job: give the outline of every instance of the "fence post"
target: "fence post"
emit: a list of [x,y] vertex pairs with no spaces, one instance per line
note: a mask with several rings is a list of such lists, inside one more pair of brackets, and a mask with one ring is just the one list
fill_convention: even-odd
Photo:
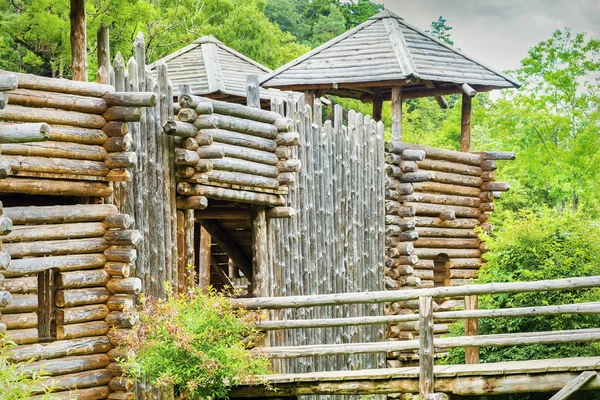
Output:
[[419,303],[419,363],[420,367],[419,382],[419,390],[421,398],[425,398],[426,395],[434,393],[434,368],[433,317],[433,298],[430,296],[419,296]]
[[[466,364],[475,364],[479,363],[479,347],[465,347],[465,360]],[[464,323],[464,330],[466,336],[476,336],[478,333],[478,319],[474,318],[467,318]],[[469,296],[465,296],[465,310],[476,310],[478,307],[478,295],[471,295]]]

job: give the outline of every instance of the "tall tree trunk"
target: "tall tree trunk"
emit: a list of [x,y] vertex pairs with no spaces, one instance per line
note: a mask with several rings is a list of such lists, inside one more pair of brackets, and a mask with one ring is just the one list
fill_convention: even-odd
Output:
[[71,24],[70,35],[72,62],[71,66],[72,72],[72,79],[79,81],[87,81],[87,65],[86,42],[86,25],[85,4],[85,0],[70,0],[71,9],[70,10],[70,20]]

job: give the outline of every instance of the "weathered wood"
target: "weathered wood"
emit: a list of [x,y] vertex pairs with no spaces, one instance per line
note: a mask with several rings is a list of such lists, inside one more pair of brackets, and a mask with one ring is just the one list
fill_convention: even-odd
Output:
[[131,294],[139,294],[141,290],[141,283],[140,279],[136,278],[111,278],[106,284],[106,289],[112,293]]
[[269,295],[270,277],[268,268],[267,237],[267,222],[265,209],[263,208],[256,211],[253,222],[253,227],[252,231],[253,235],[253,249],[252,272],[252,294],[256,297],[265,297]]
[[103,224],[98,222],[91,222],[87,223],[74,223],[54,225],[19,225],[13,227],[12,232],[2,238],[3,243],[24,242],[50,240],[65,239],[86,238],[103,236],[106,230]]
[[0,143],[14,143],[37,142],[47,140],[50,136],[50,128],[48,124],[43,122],[39,123],[8,124],[0,124]]
[[471,138],[471,130],[472,98],[471,94],[463,94],[462,98],[461,121],[460,151],[467,152],[470,150]]
[[254,149],[273,152],[279,144],[274,140],[255,136],[223,129],[204,129],[199,132],[211,138],[211,142],[206,142],[202,145],[207,145],[211,144],[213,140],[217,142],[238,146],[254,148]]
[[212,238],[209,232],[204,227],[200,227],[200,235],[198,249],[198,284],[200,288],[206,289],[210,284],[211,258],[211,252]]
[[261,176],[234,172],[214,170],[214,169],[206,174],[209,182],[213,182],[226,183],[234,185],[271,189],[275,189],[279,188],[279,182],[277,179]]
[[88,288],[82,289],[61,290],[57,291],[56,300],[56,306],[65,308],[85,305],[98,304],[102,304],[106,302],[110,296],[110,292],[104,288]]
[[104,335],[109,331],[110,327],[105,321],[90,321],[92,322],[76,323],[78,324],[61,325],[57,326],[57,331],[56,336],[58,340],[63,340]]
[[9,350],[9,357],[10,361],[15,362],[33,361],[41,359],[49,359],[70,356],[84,355],[98,353],[104,353],[109,350],[111,346],[109,340],[104,336],[84,338],[69,340],[59,341],[22,346]]
[[131,246],[111,246],[104,251],[104,255],[107,261],[117,262],[132,263],[137,259],[137,253],[136,249]]
[[245,174],[257,175],[274,178],[278,176],[280,171],[279,168],[279,163],[275,166],[262,164],[256,162],[226,157],[222,158],[209,160],[214,170],[244,173]]
[[112,86],[89,82],[80,82],[76,80],[59,79],[36,76],[31,74],[11,73],[17,77],[19,89],[20,88],[56,92],[61,93],[87,96],[100,97],[107,93],[115,91]]
[[420,369],[419,376],[419,394],[423,397],[434,392],[434,361],[435,351],[434,347],[433,316],[433,298],[428,296],[421,296],[419,299],[419,365]]
[[247,106],[252,108],[261,109],[260,102],[260,90],[259,79],[258,75],[248,75],[246,78],[246,98]]
[[177,196],[177,209],[203,210],[208,207],[208,198],[201,196]]
[[402,140],[402,88],[397,86],[393,86],[391,95],[392,109],[392,140],[398,141]]
[[141,111],[138,107],[115,106],[111,106],[102,114],[103,118],[108,122],[112,121],[133,122],[139,122],[141,119]]
[[203,146],[197,149],[197,151],[201,158],[209,159],[214,158],[230,157],[270,165],[276,165],[279,161],[276,155],[270,152],[244,147],[220,143],[214,143],[213,145],[207,146]]
[[495,283],[487,284],[468,285],[456,287],[437,287],[439,288],[393,291],[383,291],[363,293],[328,294],[323,295],[275,297],[267,298],[239,299],[234,300],[235,304],[242,305],[250,309],[262,308],[267,309],[298,308],[303,307],[348,304],[371,304],[416,299],[420,296],[430,296],[436,298],[442,298],[488,294],[547,291],[595,287],[600,285],[600,277],[582,277],[580,278],[573,278],[527,282]]
[[91,305],[69,308],[60,308],[56,310],[56,323],[59,325],[63,325],[74,324],[98,320],[103,320],[109,312],[108,306],[101,304],[97,305]]
[[0,150],[3,155],[35,156],[83,160],[102,161],[108,152],[100,146],[72,143],[50,142],[44,142],[40,143],[6,144],[0,144]]
[[111,277],[106,271],[102,269],[97,270],[73,271],[60,273],[56,282],[58,289],[67,289],[93,287],[104,286]]
[[296,214],[296,210],[291,207],[274,207],[266,210],[266,217],[271,219],[276,218],[293,218]]
[[[479,349],[476,347],[465,347],[465,362],[468,364],[475,364],[479,363]],[[464,331],[466,336],[476,336],[478,333],[478,319],[466,319],[464,323]],[[465,297],[465,310],[469,311],[472,310],[476,310],[478,306],[478,297],[474,295]]]
[[220,114],[233,116],[242,118],[246,118],[261,122],[269,123],[273,123],[277,118],[281,118],[281,115],[275,112],[264,110],[258,108],[246,107],[239,104],[221,101],[197,96],[187,95],[188,94],[181,96],[179,101],[182,107],[194,107],[207,102],[212,104],[214,111]]
[[102,116],[92,114],[73,111],[66,111],[53,109],[25,107],[16,105],[9,105],[0,112],[0,120],[5,121],[12,121],[36,123],[41,123],[65,125],[76,127],[101,129],[105,125],[106,121]]
[[76,81],[87,81],[87,52],[86,25],[85,0],[70,0],[70,23],[71,63],[72,78]]
[[111,92],[103,95],[102,98],[108,106],[140,107],[154,107],[157,103],[157,97],[156,93],[150,92]]
[[17,89],[7,94],[11,104],[40,108],[51,108],[95,114],[102,114],[108,108],[106,101],[100,98],[58,93],[26,89]]
[[[433,346],[440,348],[456,348],[470,346],[487,347],[538,344],[573,343],[590,342],[600,340],[600,330],[596,329],[589,330],[541,332],[533,332],[509,334],[483,335],[472,337],[460,337],[433,339]],[[358,353],[370,353],[417,350],[421,347],[418,339],[410,341],[397,341],[369,343],[314,345],[287,347],[283,346],[267,348],[258,348],[257,351],[272,358],[290,358],[349,354]]]
[[202,196],[218,200],[223,200],[236,202],[249,203],[258,205],[275,206],[280,206],[284,205],[284,200],[282,196],[263,193],[252,192],[241,190],[236,190],[224,188],[201,185],[192,185],[182,182],[177,185],[177,190],[179,194],[191,196],[192,195]]
[[584,371],[576,378],[568,382],[560,391],[550,398],[550,400],[564,400],[570,397],[592,379],[596,378],[597,374],[595,371]]
[[18,84],[17,76],[14,74],[3,71],[0,75],[0,91],[2,92],[7,91],[14,90],[17,88]]
[[106,197],[112,195],[112,188],[105,183],[97,182],[85,182],[81,181],[77,182],[62,180],[39,179],[19,178],[7,178],[0,180],[0,192],[10,193],[14,193],[50,195],[78,196]]
[[3,215],[11,219],[15,225],[58,224],[80,222],[90,222],[101,221],[110,215],[117,214],[118,210],[114,205],[106,204],[87,204],[89,205],[47,206],[4,207],[3,211]]
[[193,124],[174,120],[166,121],[163,127],[164,132],[168,135],[183,137],[195,137],[198,132],[198,128]]

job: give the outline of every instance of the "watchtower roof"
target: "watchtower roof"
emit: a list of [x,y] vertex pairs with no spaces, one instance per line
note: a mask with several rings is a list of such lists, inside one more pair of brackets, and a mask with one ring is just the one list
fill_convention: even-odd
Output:
[[409,24],[405,20],[388,10],[383,10],[363,23],[274,71],[263,78],[262,87],[290,90],[301,90],[324,89],[330,94],[356,98],[373,93],[372,87],[403,86],[403,97],[420,97],[430,95],[426,91],[435,88],[446,87],[448,94],[461,91],[455,84],[468,84],[480,92],[503,88],[516,88],[520,86],[517,81],[494,69],[487,66],[446,43]]
[[[149,66],[154,74],[159,62],[167,63],[168,70],[168,77],[173,82],[174,95],[178,95],[179,85],[189,85],[192,94],[224,99],[228,100],[245,99],[246,95],[246,79],[248,75],[258,75],[260,78],[273,70],[234,50],[212,36],[203,36],[186,46],[172,53],[153,63]],[[261,98],[267,100],[275,98],[286,99],[288,94],[275,90],[263,90],[261,92]]]

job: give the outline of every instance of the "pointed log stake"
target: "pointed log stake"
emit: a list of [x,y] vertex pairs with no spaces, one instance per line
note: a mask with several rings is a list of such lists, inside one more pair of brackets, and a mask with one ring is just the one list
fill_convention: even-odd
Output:
[[72,61],[71,67],[72,73],[72,79],[76,81],[87,81],[87,76],[86,27],[85,0],[70,0],[70,18],[71,28],[70,37]]
[[[110,74],[111,65],[110,60],[110,50],[109,33],[108,28],[103,21],[97,31],[97,50],[98,64],[99,68],[104,67],[106,71],[108,77]],[[97,81],[100,83],[109,83],[107,82],[103,82]]]

